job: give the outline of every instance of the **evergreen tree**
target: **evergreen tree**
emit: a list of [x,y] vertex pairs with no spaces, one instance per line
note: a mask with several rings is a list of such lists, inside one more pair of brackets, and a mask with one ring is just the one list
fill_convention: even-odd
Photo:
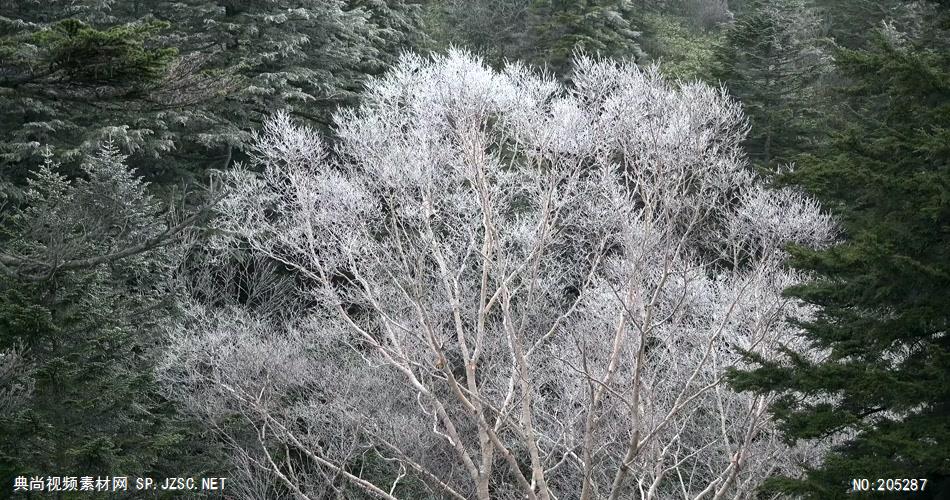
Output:
[[441,50],[449,46],[459,46],[469,48],[484,58],[490,64],[497,67],[502,66],[506,60],[520,60],[528,49],[526,15],[532,0],[449,0],[442,2],[433,2],[428,10],[427,28],[434,39],[434,49]]
[[[157,91],[176,57],[176,49],[152,45],[158,31],[168,26],[160,23],[125,24],[99,30],[77,19],[66,19],[50,24],[23,23],[0,38],[0,172],[7,180],[22,181],[29,170],[41,156],[43,144],[55,145],[60,159],[73,160],[96,148],[100,139],[112,136],[131,151],[144,150],[154,152],[168,149],[170,145],[145,124],[149,117],[136,115],[147,106],[147,96]],[[0,17],[8,23],[3,28],[10,28],[14,21]]]
[[144,2],[93,1],[82,3],[55,1],[41,9],[29,9],[27,0],[0,3],[0,130],[7,139],[0,141],[0,171],[19,180],[39,161],[42,147],[50,146],[64,165],[75,165],[107,138],[116,141],[125,153],[136,154],[136,162],[149,176],[167,181],[230,163],[265,117],[279,109],[290,108],[299,116],[325,126],[336,106],[351,99],[368,74],[379,73],[402,51],[414,45],[420,19],[418,6],[401,0],[287,0],[264,2],[245,0],[200,0]]
[[639,46],[639,34],[640,15],[629,0],[478,0],[473,2],[451,2],[444,6],[445,11],[441,13],[446,44],[460,44],[471,48],[487,57],[488,62],[500,67],[505,60],[518,60],[551,70],[555,74],[565,78],[570,72],[572,55],[576,50],[611,58],[640,60],[644,55]]
[[3,214],[0,225],[4,251],[0,255],[0,352],[20,354],[23,370],[5,384],[13,388],[31,387],[24,401],[0,415],[0,482],[10,485],[17,475],[177,475],[186,466],[195,471],[209,471],[214,448],[158,394],[151,374],[158,346],[156,334],[163,320],[173,313],[168,281],[170,252],[161,248],[172,233],[159,215],[160,205],[147,191],[147,185],[131,173],[116,147],[109,145],[83,163],[81,178],[71,181],[56,171],[59,167],[49,160],[30,177],[25,199]]
[[694,26],[688,18],[674,14],[656,12],[644,15],[643,48],[651,62],[658,62],[664,74],[683,81],[701,80],[712,84],[716,83],[710,74],[716,53],[714,48],[722,43],[723,32],[717,29],[702,30]]
[[776,481],[777,487],[815,499],[849,498],[850,478],[915,478],[928,480],[925,492],[890,493],[894,498],[946,498],[950,491],[950,311],[950,136],[950,38],[946,6],[928,14],[930,29],[920,30],[921,37],[910,37],[887,25],[866,50],[841,50],[836,57],[838,68],[850,83],[840,98],[832,139],[815,153],[802,159],[800,169],[789,178],[815,193],[839,215],[846,239],[841,245],[823,250],[794,249],[794,266],[815,276],[815,280],[786,292],[817,307],[815,317],[802,325],[812,353],[788,350],[785,360],[756,359],[758,369],[732,375],[739,388],[779,392],[785,396],[774,412],[791,440],[837,436],[843,440],[824,461],[801,478]]
[[761,166],[769,166],[788,161],[803,148],[812,135],[816,120],[813,112],[818,105],[814,83],[825,71],[827,60],[819,46],[820,21],[802,0],[783,0],[769,1],[757,0],[748,6],[726,33],[724,41],[716,50],[712,76],[722,82],[736,98],[742,102],[751,123],[751,130],[746,142],[746,147],[751,160]]
[[568,75],[573,53],[578,50],[608,58],[638,60],[644,56],[637,42],[640,34],[637,30],[638,20],[634,6],[628,0],[534,0],[529,7],[527,17],[528,49],[525,59],[550,68],[558,75]]
[[909,7],[913,8],[913,3],[901,0],[826,0],[816,3],[816,7],[819,11],[824,24],[827,26],[828,34],[840,46],[854,49],[862,47],[871,40],[882,21],[903,17]]
[[289,107],[313,121],[326,125],[335,106],[351,97],[365,76],[363,70],[370,67],[377,71],[409,45],[400,45],[415,26],[415,9],[403,1],[285,0],[262,2],[251,0],[191,0],[186,2],[163,2],[164,6],[151,9],[153,16],[178,26],[176,45],[187,53],[207,53],[213,55],[213,66],[222,69],[236,67],[245,84],[218,112],[233,128],[221,127],[213,130],[223,140],[240,143],[268,115],[279,109]]

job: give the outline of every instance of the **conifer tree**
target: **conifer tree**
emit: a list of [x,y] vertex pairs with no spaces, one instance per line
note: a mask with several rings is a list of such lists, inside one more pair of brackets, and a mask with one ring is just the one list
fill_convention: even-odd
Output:
[[758,358],[756,370],[733,374],[738,387],[785,394],[775,413],[790,439],[835,437],[840,443],[819,467],[808,471],[804,477],[776,481],[776,487],[814,499],[848,498],[851,477],[914,478],[924,491],[889,492],[891,498],[945,498],[950,490],[950,317],[950,165],[950,56],[947,7],[931,7],[920,37],[912,37],[886,25],[867,49],[839,51],[836,65],[850,83],[839,96],[838,119],[832,123],[832,139],[813,155],[802,157],[800,169],[789,177],[818,195],[840,218],[846,241],[825,251],[794,250],[794,266],[815,276],[812,282],[789,289],[788,294],[817,306],[816,316],[803,324],[805,339],[822,355],[814,357],[789,349],[783,362]]
[[711,77],[710,72],[716,55],[715,48],[722,43],[723,34],[722,30],[714,29],[705,30],[694,27],[687,18],[681,15],[657,12],[644,15],[645,26],[643,40],[643,47],[650,62],[660,63],[660,67],[664,74],[683,81],[699,80],[714,84],[716,79]]
[[751,130],[745,144],[751,160],[761,166],[770,165],[788,161],[803,148],[812,132],[814,121],[813,111],[816,103],[814,82],[826,71],[828,59],[819,46],[820,21],[803,0],[784,0],[768,1],[756,0],[746,7],[726,33],[724,42],[716,48],[712,77],[721,81],[744,106],[751,123]]
[[76,166],[84,155],[94,152],[102,141],[112,138],[126,153],[136,154],[136,163],[155,179],[166,180],[228,164],[240,151],[264,118],[278,109],[287,108],[313,123],[327,125],[334,108],[352,98],[368,74],[380,73],[399,53],[418,42],[419,8],[403,0],[287,0],[264,2],[245,0],[201,0],[142,2],[55,2],[34,11],[26,0],[0,3],[0,130],[7,139],[0,141],[0,170],[20,180],[31,167],[40,163],[41,147],[50,147],[65,166]]
[[573,53],[579,51],[617,59],[638,60],[644,56],[637,42],[640,34],[637,30],[638,18],[632,2],[611,0],[534,0],[529,7],[527,17],[529,50],[527,60],[549,66],[556,74],[567,75],[571,69],[570,65]]
[[172,290],[167,285],[172,252],[163,247],[176,236],[160,214],[161,206],[148,192],[146,184],[126,167],[125,158],[115,146],[109,145],[82,163],[83,177],[70,181],[50,159],[31,175],[24,200],[3,212],[0,224],[0,360],[15,354],[17,371],[0,375],[0,393],[18,396],[17,404],[0,412],[0,484],[11,485],[14,476],[83,475],[124,476],[178,475],[184,468],[209,472],[214,449],[157,392],[151,371],[158,348],[156,332],[163,319],[173,314]]
[[913,9],[914,3],[898,0],[826,0],[819,2],[815,2],[815,6],[828,30],[828,35],[832,37],[838,46],[855,49],[860,48],[873,39],[875,33],[883,21],[901,17],[906,14],[909,8]]
[[70,18],[49,24],[21,21],[14,30],[12,20],[0,17],[9,29],[0,37],[0,172],[8,181],[23,181],[26,174],[41,158],[44,145],[54,145],[59,157],[69,161],[95,149],[100,139],[111,136],[130,151],[143,150],[153,152],[169,149],[170,144],[147,123],[151,117],[137,116],[147,105],[147,96],[157,90],[176,59],[177,51],[170,47],[154,46],[153,41],[166,24],[156,22],[127,24],[98,29],[81,20]]
[[538,67],[544,67],[562,77],[567,77],[572,70],[570,63],[573,53],[579,51],[619,59],[640,60],[644,55],[639,45],[640,13],[629,0],[614,1],[600,0],[478,0],[473,2],[461,1],[447,2],[441,15],[445,30],[446,42],[470,47],[486,55],[489,62],[500,67],[507,61],[520,60]]

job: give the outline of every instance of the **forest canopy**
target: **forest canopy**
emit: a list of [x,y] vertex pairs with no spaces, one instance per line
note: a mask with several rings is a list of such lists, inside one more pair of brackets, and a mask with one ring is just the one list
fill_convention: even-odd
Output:
[[72,499],[105,492],[121,497],[181,498],[164,478],[197,478],[187,496],[250,499],[565,499],[950,498],[950,7],[939,1],[791,0],[172,0],[7,0],[0,10],[0,496]]

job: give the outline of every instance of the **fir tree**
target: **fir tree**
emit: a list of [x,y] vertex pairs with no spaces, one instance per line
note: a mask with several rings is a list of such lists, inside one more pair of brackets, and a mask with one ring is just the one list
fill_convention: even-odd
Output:
[[168,278],[171,254],[156,243],[151,251],[121,253],[167,232],[159,213],[160,205],[148,192],[146,184],[130,172],[116,147],[109,145],[83,163],[83,177],[71,181],[57,171],[59,166],[49,160],[31,175],[24,200],[6,211],[0,222],[4,250],[0,254],[0,352],[20,354],[24,371],[14,375],[10,388],[33,387],[22,403],[0,415],[0,481],[10,485],[14,475],[84,474],[123,475],[177,474],[185,464],[201,471],[212,465],[203,458],[214,449],[195,440],[196,432],[157,392],[151,375],[158,344],[155,335],[163,318],[173,314]]
[[660,67],[664,74],[683,81],[703,80],[709,83],[716,83],[714,78],[710,78],[710,71],[716,55],[715,48],[722,43],[723,32],[719,30],[700,30],[693,26],[689,19],[675,14],[659,13],[651,13],[644,16],[645,24],[643,42],[643,47],[649,61],[660,63]]
[[644,56],[637,42],[640,34],[637,30],[638,19],[632,3],[627,1],[585,0],[581,1],[563,0],[533,0],[527,12],[529,50],[527,59],[541,65],[547,65],[558,75],[567,75],[570,70],[570,62],[575,51],[581,51],[609,58],[637,60]]
[[803,0],[778,0],[774,1],[756,1],[749,5],[725,34],[725,40],[717,47],[714,59],[712,76],[721,81],[744,106],[751,123],[751,130],[746,142],[746,147],[751,160],[761,166],[770,165],[788,161],[803,148],[813,131],[816,100],[814,83],[826,70],[827,58],[819,46],[819,20]]
[[57,2],[32,10],[25,0],[0,3],[0,132],[9,139],[0,140],[0,170],[10,179],[22,181],[27,171],[41,161],[41,147],[51,146],[58,159],[73,167],[110,137],[153,179],[167,181],[231,163],[260,123],[277,109],[292,109],[296,115],[325,126],[339,103],[350,101],[368,74],[380,73],[400,52],[418,43],[419,8],[402,0],[286,0],[267,2],[244,0],[153,1],[145,9],[142,2]]
[[899,0],[826,0],[821,2],[815,2],[815,6],[819,11],[829,34],[839,46],[853,49],[860,48],[872,40],[882,21],[903,17],[914,4]]
[[640,60],[644,55],[639,46],[640,14],[629,1],[586,0],[582,1],[550,0],[478,0],[474,2],[449,2],[440,13],[442,23],[446,25],[443,34],[445,42],[468,46],[487,56],[489,62],[499,67],[507,60],[520,60],[538,67],[544,67],[562,77],[567,77],[571,70],[570,62],[575,50],[617,59]]
[[77,19],[67,19],[50,24],[29,23],[22,20],[18,29],[0,38],[0,83],[0,171],[7,180],[22,181],[29,170],[43,154],[43,145],[56,145],[58,156],[68,161],[81,157],[84,151],[93,151],[102,137],[113,137],[130,150],[162,151],[170,146],[147,125],[148,117],[132,115],[146,107],[146,97],[158,88],[176,58],[176,49],[153,45],[157,32],[168,26],[157,22],[118,25],[105,29],[97,29]]
[[331,115],[341,103],[351,102],[369,75],[381,73],[402,52],[420,43],[420,14],[418,6],[404,0],[280,0],[264,2],[252,0],[188,0],[183,2],[164,0],[151,8],[147,18],[169,22],[173,28],[163,40],[188,56],[202,61],[207,73],[233,74],[233,86],[224,88],[219,98],[193,110],[183,109],[181,117],[170,122],[190,123],[194,143],[205,148],[191,154],[206,156],[209,148],[226,161],[232,154],[242,150],[254,131],[275,111],[285,109],[325,130],[329,127]]
[[841,95],[832,140],[813,155],[806,156],[790,179],[816,193],[840,218],[846,241],[823,251],[795,248],[793,266],[816,277],[811,283],[788,290],[788,294],[818,307],[813,319],[803,324],[805,338],[819,355],[789,350],[784,361],[756,358],[758,369],[733,375],[739,388],[783,392],[784,398],[774,411],[791,440],[837,436],[840,443],[818,468],[807,471],[805,477],[775,481],[776,487],[816,499],[849,498],[850,479],[866,477],[928,479],[925,492],[891,493],[892,497],[945,498],[950,488],[950,370],[950,218],[950,57],[946,6],[930,14],[930,28],[915,39],[886,26],[866,50],[842,50],[836,57],[838,68],[851,83]]

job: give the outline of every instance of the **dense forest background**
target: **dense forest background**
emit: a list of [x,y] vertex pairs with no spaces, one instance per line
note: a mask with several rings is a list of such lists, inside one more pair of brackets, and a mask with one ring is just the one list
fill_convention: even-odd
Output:
[[[226,172],[240,164],[253,164],[255,135],[278,109],[334,141],[334,112],[357,103],[365,85],[384,74],[404,53],[441,54],[453,47],[468,49],[496,69],[517,60],[572,85],[575,54],[631,61],[644,69],[655,63],[670,81],[700,81],[723,89],[740,103],[749,123],[743,146],[751,172],[770,185],[801,190],[816,198],[840,225],[839,243],[828,248],[790,247],[790,266],[811,278],[785,291],[786,297],[816,306],[817,313],[799,324],[801,338],[826,354],[817,360],[788,347],[780,360],[748,353],[747,362],[729,373],[734,389],[780,396],[769,410],[787,440],[826,440],[831,447],[824,459],[791,476],[778,474],[759,488],[759,494],[846,499],[851,478],[928,478],[926,492],[891,493],[889,497],[950,498],[950,105],[950,8],[943,2],[836,0],[443,0],[175,0],[0,0],[0,497],[11,493],[15,477],[44,475],[236,476],[241,466],[228,457],[233,438],[183,410],[155,376],[169,349],[168,324],[181,321],[200,281],[233,290],[232,295],[197,299],[252,304],[273,293],[253,252],[216,252],[223,229],[216,223],[218,206],[227,194]],[[363,454],[345,466],[352,473],[393,479],[386,461]],[[369,492],[340,486],[333,498],[363,498]],[[282,485],[260,496],[303,495]],[[421,496],[408,479],[399,498]]]

